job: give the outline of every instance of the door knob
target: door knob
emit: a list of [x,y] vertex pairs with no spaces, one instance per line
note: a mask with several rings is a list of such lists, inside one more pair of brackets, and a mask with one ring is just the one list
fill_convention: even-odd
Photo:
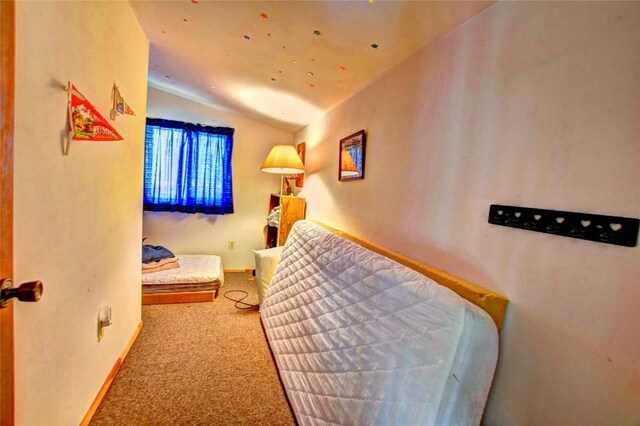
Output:
[[41,299],[43,290],[43,285],[41,281],[34,281],[21,284],[18,288],[13,288],[13,282],[9,279],[5,279],[1,281],[0,294],[0,307],[3,308],[7,306],[10,300],[14,297],[21,301],[30,302],[36,302]]

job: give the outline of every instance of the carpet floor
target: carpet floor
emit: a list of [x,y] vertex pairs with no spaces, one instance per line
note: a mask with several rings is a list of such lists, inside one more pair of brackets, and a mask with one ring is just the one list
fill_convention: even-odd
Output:
[[169,305],[148,305],[142,307],[143,328],[91,422],[91,425],[212,425],[248,424],[293,425],[294,421],[281,386],[261,325],[258,310],[242,311],[235,308],[233,302],[222,297],[226,291],[237,289],[248,291],[248,303],[257,303],[255,284],[248,273],[227,273],[218,297],[213,302]]

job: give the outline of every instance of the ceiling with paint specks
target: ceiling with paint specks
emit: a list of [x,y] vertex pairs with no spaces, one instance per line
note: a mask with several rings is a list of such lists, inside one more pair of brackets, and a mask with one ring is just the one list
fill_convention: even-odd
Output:
[[285,2],[180,0],[176,1],[132,1],[131,4],[150,40],[149,84],[153,87],[226,111],[239,113],[259,121],[293,132],[305,126],[323,113],[363,88],[396,64],[492,5],[491,1],[336,1],[297,1]]

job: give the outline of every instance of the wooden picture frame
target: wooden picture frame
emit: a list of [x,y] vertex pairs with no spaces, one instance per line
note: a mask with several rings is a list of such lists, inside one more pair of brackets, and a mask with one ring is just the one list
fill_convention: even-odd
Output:
[[338,180],[342,182],[347,181],[360,180],[364,179],[365,166],[366,134],[364,129],[355,133],[340,140],[339,155],[339,163]]
[[[303,165],[307,164],[305,163],[306,155],[306,142],[303,142],[296,145],[296,150],[298,153],[303,164]],[[295,185],[298,188],[303,188],[304,182],[304,174],[298,174],[294,176],[296,176]]]

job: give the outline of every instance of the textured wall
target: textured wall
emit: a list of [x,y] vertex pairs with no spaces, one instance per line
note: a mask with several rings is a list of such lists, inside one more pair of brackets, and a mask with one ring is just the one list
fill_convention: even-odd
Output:
[[[271,147],[275,144],[293,144],[293,137],[291,133],[237,115],[224,112],[150,87],[148,98],[148,116],[216,126],[235,127],[232,165],[233,169],[234,215],[219,215],[189,214],[169,212],[144,212],[144,235],[148,237],[147,243],[164,245],[176,253],[187,254],[216,254],[222,257],[224,268],[254,268],[254,257],[251,250],[264,248],[265,237],[263,233],[269,206],[269,194],[278,191],[280,179],[279,175],[264,173],[259,170]],[[235,241],[235,250],[228,250],[229,239]]]
[[[484,422],[491,425],[608,424],[637,424],[640,420],[640,329],[636,324],[640,293],[640,250],[493,226],[487,223],[488,205],[495,203],[640,217],[640,48],[640,3],[500,2],[391,70],[388,74],[295,135],[297,142],[307,141],[307,177],[302,195],[308,198],[308,216],[341,228],[501,292],[512,300],[506,327],[502,333],[500,361]],[[368,130],[365,181],[337,182],[338,140],[362,128]]]
[[[140,320],[140,241],[142,233],[142,176],[148,52],[148,42],[127,2],[17,2],[16,10],[15,199],[15,277],[17,282],[39,279],[44,282],[43,299],[36,304],[16,303],[16,425],[64,425],[79,424]],[[118,117],[115,126],[126,140],[118,142],[73,142],[68,156],[62,156],[61,139],[67,127],[67,95],[60,87],[70,79],[106,118],[111,107],[111,89],[114,82],[118,83],[124,96],[138,116]],[[98,309],[105,304],[112,305],[113,325],[105,330],[105,339],[98,344],[96,334]]]

